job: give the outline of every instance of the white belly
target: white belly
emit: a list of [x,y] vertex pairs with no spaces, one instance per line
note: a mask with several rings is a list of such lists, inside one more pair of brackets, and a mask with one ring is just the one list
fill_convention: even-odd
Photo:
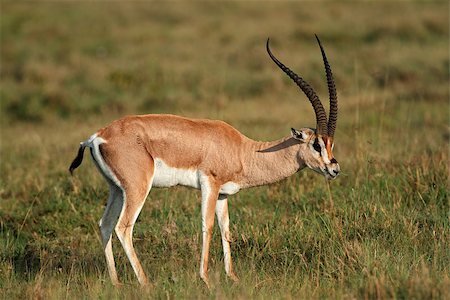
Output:
[[200,173],[198,170],[190,169],[180,169],[171,167],[166,164],[161,159],[157,158],[154,160],[155,168],[153,182],[152,186],[159,187],[170,187],[178,185],[189,186],[189,187],[200,188]]
[[[154,175],[152,186],[157,187],[170,187],[178,185],[186,186],[201,189],[201,185],[202,179],[204,183],[205,176],[200,170],[194,169],[181,169],[168,166],[162,159],[156,158],[154,161],[155,166]],[[240,189],[239,185],[231,181],[224,184],[220,187],[219,193],[222,194],[229,195],[237,193]]]

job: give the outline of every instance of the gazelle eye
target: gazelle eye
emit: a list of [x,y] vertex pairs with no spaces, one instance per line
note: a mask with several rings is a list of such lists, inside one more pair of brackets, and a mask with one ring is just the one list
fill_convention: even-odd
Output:
[[321,152],[321,148],[317,138],[315,138],[313,145],[314,150],[320,153]]

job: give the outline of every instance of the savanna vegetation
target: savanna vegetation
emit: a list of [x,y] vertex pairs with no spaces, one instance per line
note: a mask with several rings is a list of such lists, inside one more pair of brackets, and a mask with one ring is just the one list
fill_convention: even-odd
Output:
[[[0,292],[3,299],[145,298],[355,298],[448,299],[450,282],[449,170],[449,4],[445,2],[232,2],[212,3],[154,2],[108,3],[70,2],[18,3],[1,1],[1,48]],[[152,189],[134,230],[134,245],[153,286],[141,290],[117,238],[113,241],[119,276],[124,285],[117,289],[110,284],[97,227],[109,190],[88,157],[72,178],[67,171],[81,141],[111,121],[126,114],[171,113],[200,118],[223,119],[254,140],[271,140],[290,134],[290,127],[315,126],[314,114],[304,94],[268,59],[264,43],[270,35],[273,52],[284,62],[310,82],[327,105],[327,89],[321,56],[313,34],[318,33],[328,54],[338,88],[339,116],[334,153],[341,165],[342,175],[328,184],[322,176],[307,169],[280,183],[243,191],[230,198],[232,253],[240,282],[234,284],[224,275],[218,226],[212,241],[210,272],[211,290],[206,289],[198,274],[201,244],[200,193],[186,188]]]

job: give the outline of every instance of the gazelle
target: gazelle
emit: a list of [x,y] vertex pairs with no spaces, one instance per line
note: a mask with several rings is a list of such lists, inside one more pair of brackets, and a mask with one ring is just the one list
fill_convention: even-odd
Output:
[[299,87],[307,96],[313,107],[316,117],[316,128],[291,129],[291,135],[275,141],[265,142],[255,141],[245,136],[227,123],[215,120],[193,119],[172,115],[141,115],[124,117],[99,130],[87,140],[81,143],[77,155],[69,169],[71,173],[81,164],[85,147],[89,147],[95,164],[108,183],[110,191],[105,211],[99,223],[108,270],[113,284],[119,284],[113,256],[111,237],[114,230],[122,245],[140,283],[144,286],[148,281],[133,247],[132,238],[133,228],[151,187],[170,187],[178,185],[193,187],[201,190],[202,248],[200,267],[200,276],[208,286],[208,259],[215,214],[220,228],[224,255],[225,273],[233,280],[238,280],[233,271],[231,258],[228,205],[228,196],[236,193],[241,189],[268,184],[282,180],[306,167],[322,174],[329,179],[335,179],[341,168],[332,153],[333,141],[337,118],[337,95],[331,69],[320,41],[316,36],[324,62],[330,99],[330,112],[328,120],[324,109],[316,93],[308,83],[278,60],[270,51],[268,38],[266,46],[269,56]]

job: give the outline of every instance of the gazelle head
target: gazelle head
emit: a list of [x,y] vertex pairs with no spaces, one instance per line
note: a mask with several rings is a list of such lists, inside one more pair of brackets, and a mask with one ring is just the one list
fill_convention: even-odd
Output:
[[301,142],[301,147],[299,153],[300,158],[308,167],[317,172],[322,174],[329,179],[333,179],[337,177],[340,171],[340,167],[332,152],[334,145],[334,133],[336,128],[337,116],[337,95],[332,73],[331,68],[329,64],[324,50],[319,39],[316,34],[316,38],[320,48],[325,68],[329,95],[330,111],[328,119],[323,106],[319,98],[313,89],[306,81],[291,70],[278,60],[272,53],[269,47],[269,38],[267,41],[266,47],[269,55],[276,65],[281,69],[295,82],[308,98],[314,110],[316,117],[316,129],[307,128],[303,128],[299,130],[292,128],[291,131],[293,138]]

